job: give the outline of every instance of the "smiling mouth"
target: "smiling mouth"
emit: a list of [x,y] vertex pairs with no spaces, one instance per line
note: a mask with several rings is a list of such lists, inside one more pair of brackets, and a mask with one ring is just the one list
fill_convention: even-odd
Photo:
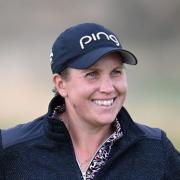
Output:
[[111,98],[113,99],[103,100],[99,100],[97,99],[92,101],[97,105],[100,106],[111,106],[115,100],[115,98]]

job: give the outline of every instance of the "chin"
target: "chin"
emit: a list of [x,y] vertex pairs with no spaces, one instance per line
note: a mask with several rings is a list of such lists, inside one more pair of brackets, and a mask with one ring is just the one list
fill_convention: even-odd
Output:
[[100,117],[102,118],[98,117],[97,122],[102,125],[107,125],[113,123],[116,117],[116,116],[111,117],[113,116],[109,117],[105,116],[107,117]]

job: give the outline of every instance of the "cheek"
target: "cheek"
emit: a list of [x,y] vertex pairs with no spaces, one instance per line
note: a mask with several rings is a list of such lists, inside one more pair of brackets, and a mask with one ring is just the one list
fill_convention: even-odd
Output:
[[125,91],[129,90],[128,89],[128,85],[127,78],[126,73],[123,79],[122,84],[124,88]]
[[126,79],[122,80],[122,81],[118,83],[118,89],[120,93],[122,93],[126,94],[126,93],[128,89],[128,84]]
[[127,80],[124,84],[124,88],[126,92],[128,89],[128,85]]
[[89,87],[82,84],[73,84],[70,86],[68,86],[67,91],[68,97],[71,99],[75,99],[73,100],[79,101],[83,100],[83,99],[88,97],[90,93],[90,89]]

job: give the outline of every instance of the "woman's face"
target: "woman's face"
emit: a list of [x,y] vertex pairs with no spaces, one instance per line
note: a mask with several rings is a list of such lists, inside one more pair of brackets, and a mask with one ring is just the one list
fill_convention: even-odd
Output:
[[116,117],[124,102],[126,96],[127,90],[127,80],[126,75],[124,71],[120,56],[115,53],[106,56],[101,59],[94,65],[87,69],[81,70],[69,68],[68,80],[64,80],[63,84],[64,90],[66,94],[65,100],[66,106],[66,113],[69,119],[78,122],[91,126],[97,126],[95,127],[101,126],[108,125],[112,123]]

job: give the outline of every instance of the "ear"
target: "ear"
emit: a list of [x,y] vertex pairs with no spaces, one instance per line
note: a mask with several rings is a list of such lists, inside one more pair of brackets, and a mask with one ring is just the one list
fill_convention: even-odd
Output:
[[66,85],[66,81],[63,79],[62,78],[59,74],[53,74],[52,80],[55,86],[55,87],[58,92],[62,97],[66,97],[67,96]]

